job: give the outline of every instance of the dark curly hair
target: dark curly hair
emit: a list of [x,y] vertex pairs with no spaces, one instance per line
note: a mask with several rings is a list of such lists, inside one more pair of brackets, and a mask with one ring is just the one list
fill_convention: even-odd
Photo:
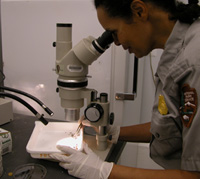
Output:
[[[169,15],[170,20],[179,20],[184,23],[191,23],[197,19],[200,15],[200,7],[198,4],[198,0],[189,0],[189,4],[184,4],[175,0],[141,0],[144,2],[148,2],[153,4],[158,7],[167,12],[169,12],[170,16]],[[132,15],[131,4],[133,0],[94,0],[95,7],[97,8],[101,6],[105,8],[110,17],[118,17],[126,19],[126,20],[131,19]]]

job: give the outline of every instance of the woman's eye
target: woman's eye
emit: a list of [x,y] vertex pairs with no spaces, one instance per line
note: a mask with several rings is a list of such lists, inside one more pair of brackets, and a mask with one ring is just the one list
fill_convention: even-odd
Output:
[[117,32],[112,32],[113,36],[116,37],[117,37]]
[[115,40],[117,40],[117,32],[113,31],[115,32],[112,32],[112,35]]

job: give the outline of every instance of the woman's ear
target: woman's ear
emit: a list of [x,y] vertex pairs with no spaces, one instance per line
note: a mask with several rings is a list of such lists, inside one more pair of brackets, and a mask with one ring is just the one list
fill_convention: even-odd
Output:
[[133,18],[137,18],[141,20],[147,20],[148,16],[148,8],[147,6],[143,1],[139,0],[133,0],[131,4],[131,9],[133,14]]

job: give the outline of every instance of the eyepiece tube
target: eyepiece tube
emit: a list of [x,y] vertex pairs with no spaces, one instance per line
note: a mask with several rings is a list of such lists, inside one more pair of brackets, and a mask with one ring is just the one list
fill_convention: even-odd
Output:
[[100,37],[92,42],[92,44],[96,50],[100,53],[103,53],[108,47],[109,49],[110,44],[114,41],[112,34],[113,33],[109,31],[105,31]]
[[80,109],[65,109],[65,120],[69,122],[75,122],[79,120],[80,114]]

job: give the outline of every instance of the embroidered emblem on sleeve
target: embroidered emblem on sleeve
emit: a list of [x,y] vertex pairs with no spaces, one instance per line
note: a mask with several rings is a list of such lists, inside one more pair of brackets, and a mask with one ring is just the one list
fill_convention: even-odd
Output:
[[192,88],[187,84],[184,84],[181,90],[181,101],[180,114],[182,121],[185,126],[185,127],[189,128],[191,124],[196,113],[197,107],[197,96],[196,89]]
[[158,109],[158,111],[161,113],[159,114],[166,115],[168,113],[168,109],[163,95],[159,95]]

